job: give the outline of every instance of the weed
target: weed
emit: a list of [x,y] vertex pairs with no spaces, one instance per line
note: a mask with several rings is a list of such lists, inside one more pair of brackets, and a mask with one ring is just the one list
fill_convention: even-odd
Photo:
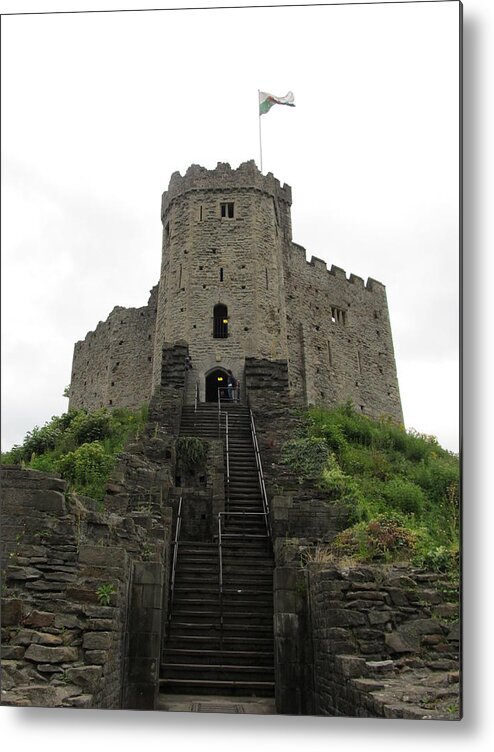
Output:
[[111,597],[116,591],[115,585],[111,583],[107,583],[100,586],[96,591],[97,598],[100,605],[107,606],[110,604]]

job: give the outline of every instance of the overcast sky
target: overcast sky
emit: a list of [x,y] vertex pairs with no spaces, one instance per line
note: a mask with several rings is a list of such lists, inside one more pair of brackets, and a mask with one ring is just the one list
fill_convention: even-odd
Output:
[[212,170],[220,160],[236,167],[245,160],[259,160],[258,88],[279,95],[294,91],[296,108],[274,107],[262,119],[263,171],[292,186],[293,239],[314,255],[366,279],[370,276],[386,284],[405,425],[436,436],[446,448],[458,451],[458,142],[458,2],[388,4],[14,16],[2,19],[2,449],[22,441],[26,432],[68,409],[62,392],[70,380],[73,346],[116,306],[144,306],[159,276],[161,245],[160,200],[172,173],[196,162]]

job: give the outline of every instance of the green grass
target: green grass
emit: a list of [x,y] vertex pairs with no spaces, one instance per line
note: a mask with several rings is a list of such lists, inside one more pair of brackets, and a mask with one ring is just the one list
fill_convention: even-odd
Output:
[[283,447],[284,461],[292,466],[301,483],[311,481],[328,493],[328,502],[343,501],[349,510],[352,525],[337,537],[334,546],[341,554],[368,561],[379,560],[413,559],[415,563],[442,571],[454,571],[458,566],[459,544],[459,468],[458,456],[442,448],[434,437],[409,431],[387,420],[372,420],[356,412],[349,403],[330,411],[318,407],[307,412],[304,433]]
[[1,455],[1,464],[15,464],[49,473],[54,472],[60,473],[69,484],[69,490],[89,496],[98,501],[103,501],[106,485],[114,467],[118,453],[121,452],[127,442],[141,433],[147,421],[147,405],[139,410],[115,409],[111,411],[103,409],[90,413],[84,410],[71,411],[59,417],[55,416],[41,428],[37,426],[27,434],[22,444]]

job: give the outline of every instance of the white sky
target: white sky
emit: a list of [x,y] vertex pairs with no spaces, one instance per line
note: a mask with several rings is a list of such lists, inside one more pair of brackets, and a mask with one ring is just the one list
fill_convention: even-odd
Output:
[[458,2],[387,4],[2,17],[2,449],[22,441],[26,432],[68,409],[63,390],[70,380],[73,344],[108,316],[114,306],[143,306],[159,276],[161,245],[160,200],[172,172],[197,163],[211,169],[221,160],[235,167],[252,157],[259,163],[258,88],[279,95],[294,91],[296,108],[274,107],[263,119],[263,169],[292,186],[293,239],[311,254],[365,278],[372,277],[386,284],[405,422],[407,426],[436,435],[445,447],[458,451],[458,189]]

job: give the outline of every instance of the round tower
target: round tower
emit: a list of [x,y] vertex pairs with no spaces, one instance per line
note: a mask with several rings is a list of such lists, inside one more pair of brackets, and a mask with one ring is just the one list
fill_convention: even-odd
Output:
[[291,189],[274,178],[272,174],[262,175],[252,160],[234,170],[227,164],[219,163],[214,171],[193,164],[183,177],[177,172],[172,175],[168,189],[163,195],[161,215],[163,227],[162,259],[157,306],[156,331],[153,365],[153,389],[160,382],[162,344],[183,340],[188,343],[193,367],[189,381],[188,398],[198,382],[201,400],[217,400],[217,387],[227,383],[218,380],[230,368],[242,385],[245,357],[288,359],[288,352],[283,255],[291,239]]

